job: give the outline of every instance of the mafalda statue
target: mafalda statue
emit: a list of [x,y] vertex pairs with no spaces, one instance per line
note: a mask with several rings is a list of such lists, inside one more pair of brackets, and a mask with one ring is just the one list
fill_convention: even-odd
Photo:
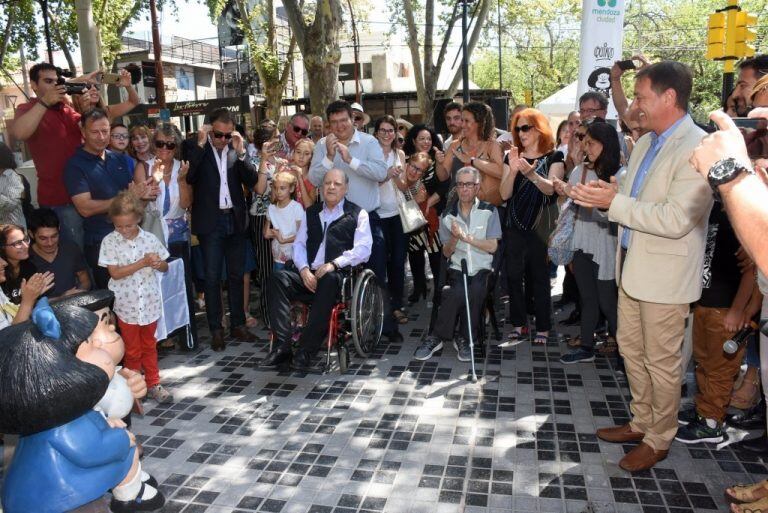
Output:
[[2,505],[5,513],[58,513],[72,510],[99,499],[110,490],[113,496],[111,508],[114,513],[158,510],[164,503],[164,497],[152,484],[153,480],[141,471],[133,435],[124,428],[111,426],[104,414],[94,408],[103,398],[115,373],[114,357],[89,339],[100,322],[97,314],[77,305],[57,305],[55,314],[45,298],[37,304],[30,321],[0,330],[0,432],[21,435],[3,484]]

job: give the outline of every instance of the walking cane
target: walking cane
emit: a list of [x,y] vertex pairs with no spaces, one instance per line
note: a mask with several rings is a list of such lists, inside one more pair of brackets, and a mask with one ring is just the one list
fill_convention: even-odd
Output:
[[464,291],[469,342],[470,347],[471,367],[471,381],[476,384],[477,380],[477,377],[475,369],[474,350],[474,345],[472,327],[470,312],[470,307],[467,281],[468,273],[467,263],[466,259],[461,259],[461,268],[464,287]]

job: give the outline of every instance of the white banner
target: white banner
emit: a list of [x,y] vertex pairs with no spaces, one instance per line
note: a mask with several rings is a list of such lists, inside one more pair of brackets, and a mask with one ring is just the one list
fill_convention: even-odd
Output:
[[611,98],[610,83],[610,69],[615,61],[622,60],[623,25],[625,9],[625,0],[583,0],[581,31],[580,62],[577,99],[584,93],[588,91],[595,91],[605,94],[609,99],[608,119],[614,119],[618,117]]

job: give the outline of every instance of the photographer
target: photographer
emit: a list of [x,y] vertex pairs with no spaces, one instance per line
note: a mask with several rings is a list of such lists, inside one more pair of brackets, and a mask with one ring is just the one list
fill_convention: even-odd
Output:
[[95,83],[89,83],[89,88],[85,90],[82,94],[78,96],[75,102],[75,108],[81,115],[89,111],[94,108],[99,108],[103,110],[107,113],[110,122],[127,114],[136,107],[140,103],[140,99],[136,90],[132,85],[131,80],[131,75],[127,70],[123,69],[118,72],[119,81],[113,85],[126,89],[128,97],[126,101],[112,105],[105,105],[101,95],[99,86]]
[[[82,247],[83,229],[82,220],[74,208],[65,186],[63,177],[65,164],[82,142],[82,136],[79,124],[80,114],[75,111],[67,94],[67,86],[61,83],[61,74],[59,69],[51,64],[45,62],[34,65],[29,72],[31,85],[36,97],[16,108],[14,121],[9,130],[11,136],[18,140],[26,142],[36,168],[38,180],[37,195],[39,206],[50,208],[56,212],[62,224],[62,235]],[[84,82],[93,78],[96,72],[72,80],[72,82]]]

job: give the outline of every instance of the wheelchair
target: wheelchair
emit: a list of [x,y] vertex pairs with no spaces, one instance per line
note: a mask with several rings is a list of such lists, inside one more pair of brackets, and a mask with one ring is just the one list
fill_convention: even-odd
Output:
[[[350,361],[349,344],[350,339],[358,356],[366,358],[372,354],[381,337],[384,319],[384,311],[383,292],[377,282],[375,274],[369,269],[358,266],[344,273],[338,300],[332,310],[328,323],[328,332],[325,343],[326,349],[326,357],[323,372],[328,372],[331,368],[331,355],[335,346],[341,374],[348,369]],[[308,315],[309,305],[300,301],[295,301],[292,305],[291,312],[294,343],[298,341]],[[270,340],[270,351],[274,338],[274,333]]]

